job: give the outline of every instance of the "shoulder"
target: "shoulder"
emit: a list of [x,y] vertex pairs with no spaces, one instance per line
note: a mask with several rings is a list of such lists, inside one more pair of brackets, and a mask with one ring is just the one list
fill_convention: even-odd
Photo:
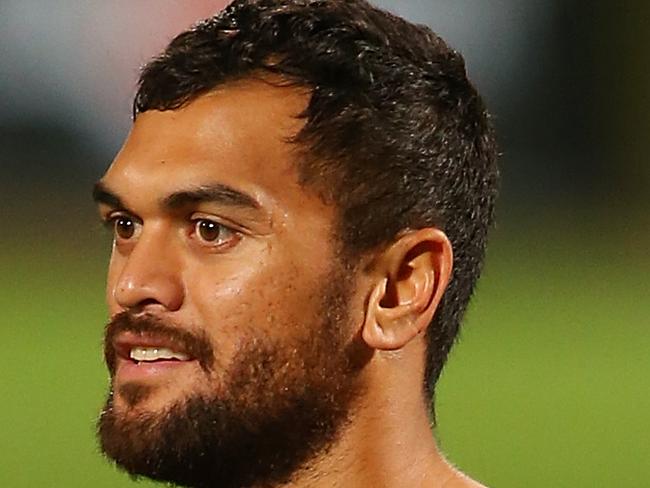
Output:
[[464,474],[460,472],[455,470],[454,474],[449,478],[442,484],[441,488],[487,488],[486,486],[470,478]]

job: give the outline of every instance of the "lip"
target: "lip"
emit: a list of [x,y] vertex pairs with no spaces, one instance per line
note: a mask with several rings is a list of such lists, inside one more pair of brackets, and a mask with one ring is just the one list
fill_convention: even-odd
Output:
[[147,333],[140,333],[124,332],[116,337],[113,342],[114,349],[118,357],[130,360],[130,352],[134,347],[167,348],[178,352],[187,353],[184,347],[172,340],[163,336]]
[[195,366],[197,362],[196,360],[178,361],[180,360],[163,360],[152,362],[137,362],[130,359],[126,359],[119,357],[117,361],[114,381],[119,382],[139,382],[143,381],[161,379],[161,377],[173,374],[179,374],[187,368]]
[[114,381],[123,382],[153,380],[162,376],[171,374],[196,365],[198,361],[193,358],[183,361],[179,360],[161,360],[149,362],[144,361],[140,362],[130,359],[130,350],[135,347],[151,347],[166,348],[180,352],[186,352],[178,344],[168,338],[145,333],[141,334],[126,332],[117,336],[113,342],[114,351],[116,355],[115,372]]

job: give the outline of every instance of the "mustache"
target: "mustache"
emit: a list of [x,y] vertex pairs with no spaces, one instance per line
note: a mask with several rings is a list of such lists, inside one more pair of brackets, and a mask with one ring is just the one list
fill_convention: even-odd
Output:
[[151,314],[137,314],[131,311],[125,311],[114,315],[105,327],[104,340],[104,360],[112,377],[115,373],[117,357],[117,352],[115,348],[115,338],[122,333],[132,333],[138,335],[149,335],[163,339],[172,346],[174,350],[185,353],[198,361],[202,369],[207,373],[213,369],[215,355],[213,348],[205,332],[191,332],[169,323]]

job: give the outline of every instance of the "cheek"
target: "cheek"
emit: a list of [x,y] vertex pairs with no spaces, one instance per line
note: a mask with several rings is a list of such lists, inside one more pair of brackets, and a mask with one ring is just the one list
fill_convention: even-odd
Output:
[[320,300],[318,291],[321,283],[307,270],[298,268],[291,260],[265,258],[256,260],[255,265],[243,266],[239,263],[222,263],[219,272],[202,267],[194,270],[193,277],[187,276],[188,289],[186,297],[195,313],[194,321],[208,332],[217,345],[228,350],[229,355],[235,353],[242,343],[254,338],[269,337],[282,340],[305,333],[308,325],[312,322]]

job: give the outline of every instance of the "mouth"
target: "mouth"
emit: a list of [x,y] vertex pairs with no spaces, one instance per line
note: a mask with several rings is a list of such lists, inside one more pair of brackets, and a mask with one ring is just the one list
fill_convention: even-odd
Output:
[[165,347],[155,347],[135,346],[130,349],[129,356],[130,359],[137,362],[154,362],[171,360],[184,361],[188,361],[190,357],[186,354],[181,352],[177,352]]
[[196,359],[184,345],[169,338],[147,334],[139,334],[127,332],[119,335],[113,342],[113,349],[115,353],[115,379],[121,382],[126,381],[141,381],[154,378],[197,363]]

